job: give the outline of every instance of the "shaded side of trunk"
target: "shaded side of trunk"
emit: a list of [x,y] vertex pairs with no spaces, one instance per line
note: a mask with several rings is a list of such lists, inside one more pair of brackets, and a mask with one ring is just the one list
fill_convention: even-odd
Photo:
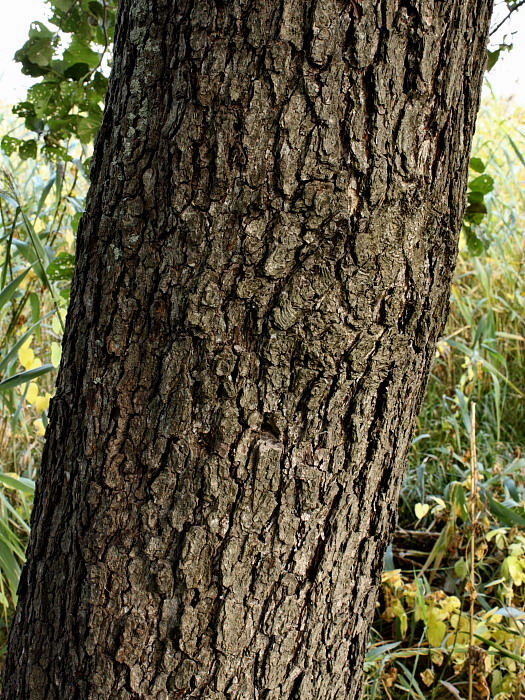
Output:
[[33,531],[6,668],[4,700],[69,700],[207,698],[217,700],[355,700],[362,690],[361,668],[383,557],[394,521],[407,450],[447,307],[464,199],[469,152],[481,85],[491,0],[381,0],[231,0],[122,0],[106,116],[97,143],[88,205],[79,236],[78,261],[56,396],[54,400],[33,520]]

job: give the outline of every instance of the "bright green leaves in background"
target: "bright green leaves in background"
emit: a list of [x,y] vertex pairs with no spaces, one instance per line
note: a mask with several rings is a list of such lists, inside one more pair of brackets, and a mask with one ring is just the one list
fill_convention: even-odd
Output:
[[45,75],[50,69],[49,67],[58,43],[58,38],[56,34],[48,29],[43,23],[36,21],[32,23],[28,34],[29,38],[21,49],[16,52],[14,59],[22,64],[21,72],[27,75],[35,77]]
[[470,161],[470,168],[476,176],[468,182],[467,205],[464,218],[464,231],[469,252],[475,256],[480,255],[490,245],[490,240],[481,238],[475,228],[480,225],[487,214],[487,208],[485,197],[494,190],[494,179],[489,175],[485,173],[486,166],[481,159],[477,157],[473,157]]
[[[43,154],[58,157],[62,160],[72,160],[68,147],[69,139],[77,139],[83,144],[91,144],[102,122],[103,104],[108,82],[107,77],[110,53],[113,42],[117,0],[106,0],[102,3],[95,0],[51,0],[52,15],[49,20],[49,27],[40,22],[32,22],[27,42],[15,53],[15,60],[21,63],[21,69],[24,74],[43,79],[28,90],[27,99],[14,107],[14,113],[23,118],[27,129],[37,133]],[[22,159],[36,158],[38,149],[37,139],[19,139],[7,134],[0,142],[4,151],[9,156],[16,151]]]

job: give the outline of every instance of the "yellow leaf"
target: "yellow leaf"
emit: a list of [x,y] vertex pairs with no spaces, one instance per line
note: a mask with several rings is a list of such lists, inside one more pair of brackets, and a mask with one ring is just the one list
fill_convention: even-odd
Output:
[[415,512],[416,516],[419,520],[426,516],[430,509],[430,505],[428,504],[417,503],[415,507]]
[[435,677],[435,676],[432,670],[431,669],[427,669],[420,674],[422,680],[428,688],[430,686],[434,683]]
[[75,242],[75,237],[73,233],[69,228],[65,232],[64,236],[66,241],[71,248]]
[[55,316],[52,321],[51,323],[53,331],[58,335],[62,333],[59,319]]
[[490,531],[486,534],[486,540],[489,541],[495,539],[497,547],[500,549],[504,549],[507,545],[507,536],[508,528],[498,528]]
[[62,335],[62,326],[59,318],[55,315],[53,318],[52,322],[52,326],[53,330],[57,335],[61,337]]
[[442,665],[444,661],[444,653],[440,651],[436,650],[431,650],[431,657],[432,663],[438,666]]
[[520,557],[524,555],[525,549],[522,543],[518,542],[513,542],[515,543],[510,544],[508,548],[509,554],[514,557]]
[[30,347],[32,340],[32,335],[24,343],[20,348],[18,352],[18,358],[21,365],[27,370],[33,369],[42,366],[41,360],[35,357],[34,351]]
[[18,351],[18,358],[21,365],[26,369],[30,369],[35,358],[33,350],[30,347],[32,341],[32,337],[29,337],[23,344]]
[[455,596],[449,596],[445,599],[441,603],[442,608],[448,613],[456,612],[461,609],[461,601]]
[[387,688],[391,688],[397,680],[398,672],[397,667],[393,666],[387,670],[381,677],[382,681]]
[[407,631],[408,627],[408,619],[405,611],[401,602],[397,599],[392,602],[392,610],[395,616],[399,620],[400,626],[401,636],[404,637]]
[[33,423],[37,433],[37,435],[42,436],[46,435],[45,434],[45,428],[42,419],[36,419]]
[[476,558],[481,561],[484,557],[488,549],[488,545],[486,542],[482,542],[478,548],[476,550]]
[[483,619],[487,620],[488,622],[498,624],[502,622],[503,616],[496,611],[500,610],[497,608],[493,608],[495,609],[490,610],[483,615]]
[[434,647],[440,647],[446,635],[446,624],[438,619],[434,611],[431,611],[427,618],[427,638],[430,645]]
[[38,396],[35,401],[35,407],[38,412],[41,413],[48,410],[49,406],[50,400],[53,396],[51,393],[46,392],[45,396]]
[[59,365],[62,353],[62,349],[60,344],[56,342],[51,342],[51,356],[52,364],[56,367],[60,366]]
[[36,383],[32,381],[29,385],[29,387],[26,395],[26,399],[29,404],[34,404],[38,397],[38,387]]
[[396,569],[382,573],[382,583],[390,585],[394,587],[400,587],[403,583],[400,573],[401,569]]
[[433,507],[433,512],[438,513],[439,513],[446,509],[446,505],[445,501],[441,498],[433,496],[431,496],[431,499],[435,501],[437,505]]
[[502,567],[502,572],[504,576],[512,578],[512,581],[515,586],[520,586],[525,580],[525,576],[522,562],[515,556],[510,555],[504,561]]
[[32,268],[25,277],[20,283],[19,287],[25,291],[30,281],[36,278],[36,274],[34,272]]

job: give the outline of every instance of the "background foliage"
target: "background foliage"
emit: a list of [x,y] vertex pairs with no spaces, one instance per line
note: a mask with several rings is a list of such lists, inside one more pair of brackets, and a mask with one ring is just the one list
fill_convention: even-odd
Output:
[[23,119],[27,132],[34,132],[34,136],[22,138],[6,133],[1,140],[3,150],[9,156],[16,152],[21,157],[57,158],[67,162],[72,158],[68,145],[74,140],[86,145],[91,144],[102,122],[103,102],[107,87],[110,50],[113,43],[117,0],[50,0],[51,15],[48,26],[41,22],[32,22],[26,43],[15,53],[15,58],[21,65],[22,73],[40,79],[28,91],[27,99],[15,106],[14,113]]

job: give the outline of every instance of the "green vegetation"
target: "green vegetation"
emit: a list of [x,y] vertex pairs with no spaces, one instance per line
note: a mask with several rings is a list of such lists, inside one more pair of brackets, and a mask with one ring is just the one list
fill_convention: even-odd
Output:
[[67,162],[73,159],[69,146],[72,139],[87,145],[91,144],[102,122],[103,102],[108,82],[107,75],[115,28],[117,0],[48,0],[50,15],[47,23],[33,22],[28,33],[28,39],[15,55],[15,60],[20,63],[22,73],[39,79],[29,89],[26,99],[14,107],[13,111],[24,120],[25,128],[34,134],[17,135],[5,133],[1,141],[3,150],[9,155],[16,152],[21,158],[52,158]]
[[[63,326],[73,268],[75,231],[82,210],[86,185],[81,162],[73,158],[66,168],[63,162],[28,159],[12,154],[0,158],[0,657],[4,653],[8,627],[16,602],[16,593],[28,535],[34,486],[54,383],[55,369],[60,359]],[[3,134],[25,136],[24,128],[4,111],[0,116],[0,129]]]

